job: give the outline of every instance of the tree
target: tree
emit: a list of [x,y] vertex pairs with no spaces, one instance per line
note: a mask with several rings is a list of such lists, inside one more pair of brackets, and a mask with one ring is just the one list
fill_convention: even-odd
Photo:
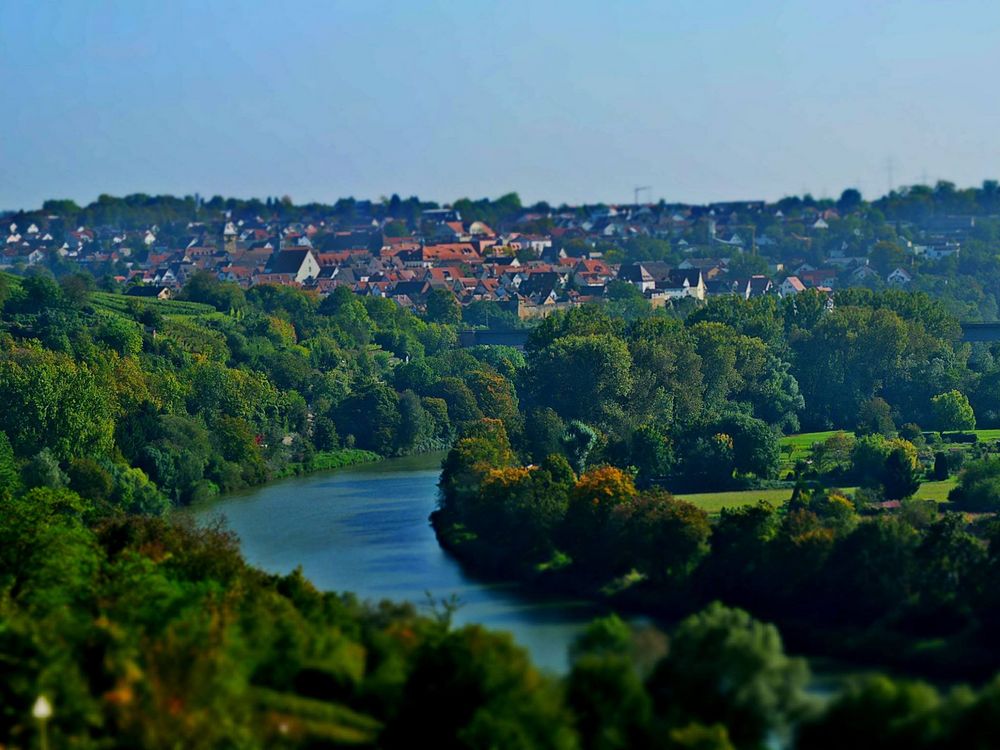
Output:
[[661,583],[667,581],[684,582],[709,550],[708,541],[711,531],[707,513],[691,503],[677,499],[662,490],[644,491],[636,499],[618,506],[613,511],[615,520],[621,531],[620,545],[625,566],[644,572],[655,582]]
[[449,418],[447,402],[442,399],[433,397],[422,397],[421,403],[425,411],[432,422],[433,428],[433,437],[440,439],[445,439],[451,434],[452,428]]
[[735,278],[744,278],[756,275],[765,275],[769,272],[767,259],[762,256],[744,252],[734,254],[729,266],[729,272]]
[[953,390],[939,394],[931,399],[931,404],[936,426],[939,431],[953,430],[958,431],[971,430],[975,429],[976,423],[975,415],[967,397],[958,390]]
[[6,433],[16,453],[21,456],[33,455],[47,446],[57,458],[63,460],[76,456],[103,456],[110,450],[113,442],[115,404],[103,378],[86,364],[78,364],[67,356],[44,350],[24,348],[0,353],[0,429]]
[[768,353],[765,369],[759,381],[753,383],[745,391],[753,407],[754,415],[786,433],[798,432],[800,426],[799,413],[805,409],[806,405],[797,381],[792,373],[790,364]]
[[985,543],[967,531],[963,513],[946,513],[927,529],[916,554],[918,587],[922,607],[927,611],[936,613],[937,619],[956,629],[970,625],[971,620],[964,604],[975,594],[988,560]]
[[68,479],[66,475],[61,469],[58,461],[48,448],[44,448],[38,453],[26,462],[22,470],[22,479],[25,486],[29,488],[45,488],[58,489],[66,486]]
[[919,464],[913,460],[912,454],[902,447],[894,447],[885,460],[882,472],[882,480],[883,492],[887,500],[897,500],[912,496],[920,488]]
[[66,474],[68,475],[70,488],[84,498],[95,501],[103,501],[109,498],[114,487],[114,481],[111,474],[93,460],[84,458],[77,458],[70,461]]
[[370,380],[362,385],[338,406],[336,417],[336,422],[346,427],[354,437],[358,447],[385,455],[391,455],[396,444],[400,419],[398,394],[391,388],[380,381]]
[[736,472],[753,474],[761,478],[771,478],[776,474],[780,461],[780,444],[775,430],[761,420],[741,414],[734,414],[713,427],[713,431],[729,435],[732,441],[733,451],[733,466]]
[[615,553],[617,544],[609,521],[615,508],[635,499],[637,492],[632,477],[620,469],[609,466],[601,466],[581,474],[570,492],[569,503],[562,535],[564,545],[580,568],[608,572]]
[[824,315],[810,332],[795,338],[792,343],[796,356],[795,374],[809,409],[805,416],[807,426],[828,429],[832,427],[853,424],[863,401],[872,397],[884,384],[905,380],[904,355],[910,339],[909,331],[901,317],[891,310],[855,306],[839,307]]
[[630,352],[622,340],[610,335],[569,336],[560,338],[536,354],[530,356],[527,373],[528,389],[535,404],[551,406],[564,420],[578,419],[591,424],[601,424],[608,415],[623,404],[632,388]]
[[989,458],[969,463],[960,474],[958,485],[949,492],[949,499],[957,508],[968,511],[993,512],[1000,510],[1000,458]]
[[531,330],[525,348],[529,359],[559,339],[571,336],[584,337],[611,333],[618,334],[624,326],[624,321],[612,318],[604,306],[587,305],[558,312],[545,318]]
[[589,455],[597,440],[597,435],[593,429],[579,420],[573,420],[567,426],[560,438],[560,443],[570,465],[577,474],[582,474],[586,468]]
[[858,524],[846,537],[837,543],[828,561],[827,570],[832,578],[830,612],[835,612],[842,618],[859,622],[865,622],[895,611],[910,601],[913,594],[916,566],[915,553],[920,541],[917,530],[898,516],[889,516]]
[[906,256],[902,248],[898,245],[892,242],[884,241],[879,241],[873,248],[869,256],[870,264],[883,276],[889,273],[896,268],[905,264]]
[[76,272],[62,277],[59,281],[59,285],[63,293],[63,297],[66,303],[71,307],[80,308],[86,303],[90,292],[94,290],[95,284],[93,277],[87,272]]
[[507,467],[491,469],[483,479],[478,496],[464,516],[470,527],[502,550],[510,565],[521,566],[549,560],[552,554],[555,534],[567,511],[568,496],[576,478],[563,456],[551,455],[536,467]]
[[442,491],[442,509],[460,515],[476,499],[482,480],[491,469],[514,466],[514,456],[506,430],[500,420],[484,418],[466,425],[443,462],[440,484]]
[[891,408],[885,400],[879,397],[874,397],[864,401],[859,410],[856,431],[859,435],[881,434],[886,437],[892,437],[896,430],[891,413]]
[[524,431],[524,440],[530,456],[537,463],[548,455],[562,452],[563,448],[562,439],[567,427],[555,411],[548,407],[532,409],[525,418]]
[[668,436],[652,425],[644,425],[633,432],[630,456],[632,464],[636,466],[638,470],[637,476],[640,486],[648,486],[658,479],[670,475],[675,465],[675,457],[672,442]]
[[470,423],[483,418],[483,414],[479,407],[474,394],[462,379],[455,377],[444,377],[432,389],[432,395],[443,399],[447,404],[449,417],[451,424],[459,428]]
[[821,715],[803,724],[799,731],[796,746],[802,750],[841,750],[845,748],[929,748],[937,746],[968,747],[964,745],[937,744],[935,740],[940,740],[941,723],[938,716],[941,700],[936,690],[928,685],[911,681],[896,681],[886,676],[878,675],[852,681]]
[[679,460],[675,478],[677,484],[699,490],[720,488],[730,485],[735,467],[734,460],[734,441],[730,435],[720,432],[708,434],[704,431],[698,430],[688,434],[679,443]]
[[314,419],[312,431],[312,437],[313,443],[317,450],[322,451],[331,451],[338,447],[339,443],[339,438],[334,421],[326,416],[321,415]]
[[643,411],[665,429],[676,424],[684,425],[696,420],[702,411],[704,388],[701,358],[695,350],[695,340],[686,327],[677,320],[665,318],[646,318],[634,322],[628,329],[628,344],[633,362],[632,374],[633,378],[632,407]]
[[812,455],[812,463],[817,473],[822,476],[836,476],[844,474],[851,470],[853,464],[852,455],[855,444],[855,436],[842,431],[839,431],[822,442],[813,446]]
[[697,352],[701,359],[701,366],[705,387],[704,397],[706,408],[716,415],[724,408],[732,391],[741,385],[737,363],[738,356],[736,343],[739,336],[734,329],[725,324],[716,322],[699,322],[691,327],[691,333],[696,343]]
[[582,745],[585,750],[614,750],[648,746],[652,708],[650,699],[631,657],[632,639],[627,625],[615,615],[594,620],[571,646],[572,666],[567,681],[567,702],[576,719]]
[[861,192],[854,188],[846,188],[842,193],[837,202],[837,208],[842,218],[851,213],[861,206],[863,200]]
[[805,690],[810,671],[803,660],[788,657],[784,652],[780,635],[774,626],[757,621],[744,611],[714,603],[701,612],[687,618],[677,628],[672,639],[669,655],[661,661],[649,683],[658,712],[681,719],[709,724],[719,723],[727,727],[734,744],[739,747],[761,746],[770,732],[784,730],[800,715],[805,705]]
[[456,325],[461,322],[462,314],[460,305],[454,294],[447,289],[435,288],[428,296],[426,306],[426,316],[429,321],[445,324]]
[[5,433],[0,432],[0,501],[11,498],[20,485],[20,478],[17,463],[10,442]]
[[405,453],[423,444],[433,434],[434,424],[430,417],[424,409],[418,396],[412,391],[406,389],[399,397],[398,403],[399,413],[399,425],[396,437],[396,452]]
[[216,275],[207,271],[196,271],[187,281],[178,298],[211,305],[221,312],[228,312],[241,309],[246,306],[246,298],[242,289],[236,283],[220,281]]
[[515,645],[510,635],[492,633],[479,626],[470,626],[428,641],[415,655],[412,668],[404,685],[397,715],[380,743],[389,748],[421,747],[454,750],[485,750],[502,747],[533,748],[548,750],[571,750],[575,744],[569,715],[559,698],[555,685],[540,675],[531,664],[524,650]]
[[466,374],[465,380],[484,416],[502,420],[510,434],[520,432],[520,415],[518,409],[518,402],[513,383],[490,368],[486,366]]
[[627,321],[635,320],[648,315],[652,309],[650,303],[645,298],[641,290],[633,284],[625,281],[613,280],[607,284],[606,295],[609,302],[609,307],[613,314],[622,318]]
[[103,319],[95,332],[95,338],[124,357],[138,355],[142,350],[143,341],[141,332],[138,326],[124,318],[116,316]]

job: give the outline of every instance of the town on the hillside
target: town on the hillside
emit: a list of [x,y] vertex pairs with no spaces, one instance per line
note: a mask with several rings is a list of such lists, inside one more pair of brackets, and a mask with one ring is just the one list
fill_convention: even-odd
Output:
[[[496,201],[457,201],[449,207],[394,198],[377,202],[346,199],[331,207],[313,204],[290,211],[289,199],[241,202],[185,197],[190,216],[174,221],[142,223],[127,209],[181,199],[131,196],[120,200],[122,211],[81,209],[68,201],[47,201],[41,211],[7,213],[0,268],[22,273],[38,266],[68,272],[76,268],[113,282],[133,296],[169,298],[196,272],[204,271],[245,288],[263,284],[291,285],[326,295],[341,285],[358,294],[389,298],[402,306],[423,313],[434,290],[450,291],[465,309],[487,302],[509,324],[590,302],[641,297],[654,307],[671,307],[717,295],[786,297],[810,288],[825,292],[846,286],[928,288],[935,275],[959,259],[964,243],[982,240],[983,211],[952,199],[955,187],[941,182],[936,188],[916,186],[867,204],[856,190],[845,190],[838,201],[791,197],[778,202],[748,201],[692,205],[659,203],[555,208],[543,203],[523,208],[515,193]],[[83,215],[95,217],[88,225],[67,224]],[[991,182],[975,194],[997,193]],[[936,210],[914,210],[930,203]]]

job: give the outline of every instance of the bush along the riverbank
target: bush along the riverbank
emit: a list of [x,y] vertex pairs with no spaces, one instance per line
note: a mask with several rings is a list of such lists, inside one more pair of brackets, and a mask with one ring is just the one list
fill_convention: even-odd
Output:
[[1000,623],[1000,596],[995,589],[1000,562],[1000,535],[991,518],[939,512],[933,503],[905,502],[896,513],[867,516],[859,513],[850,499],[834,490],[803,491],[780,510],[765,503],[722,512],[715,520],[698,508],[659,489],[638,490],[628,472],[604,465],[576,474],[562,456],[552,455],[538,465],[518,466],[501,422],[483,419],[463,434],[445,460],[441,483],[441,502],[432,519],[441,544],[470,568],[487,575],[518,579],[543,589],[555,589],[606,599],[617,606],[672,618],[717,599],[781,623],[797,648],[949,679],[981,679],[1000,668],[992,634]]
[[377,453],[356,448],[350,449],[345,448],[327,451],[320,451],[306,457],[301,461],[288,463],[275,473],[274,478],[280,478],[342,468],[379,461],[384,458]]

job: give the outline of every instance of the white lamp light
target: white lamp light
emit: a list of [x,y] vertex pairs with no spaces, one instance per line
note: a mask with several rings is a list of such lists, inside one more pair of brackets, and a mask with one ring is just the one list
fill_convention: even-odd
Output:
[[44,695],[39,695],[34,704],[32,709],[32,713],[35,718],[42,721],[46,720],[52,716],[52,705]]

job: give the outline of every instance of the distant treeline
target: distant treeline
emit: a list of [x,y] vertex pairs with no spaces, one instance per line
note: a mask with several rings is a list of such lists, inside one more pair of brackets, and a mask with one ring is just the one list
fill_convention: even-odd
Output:
[[[296,203],[288,196],[243,199],[216,195],[211,197],[135,194],[119,197],[103,194],[84,207],[69,199],[47,199],[40,208],[7,212],[4,220],[27,221],[55,215],[72,225],[99,226],[110,225],[128,229],[179,222],[218,221],[227,211],[234,218],[284,222],[331,218],[347,223],[357,219],[380,219],[391,217],[416,227],[421,211],[446,205],[460,212],[464,220],[504,224],[517,218],[525,211],[541,214],[553,212],[579,211],[585,214],[607,208],[602,202],[577,206],[559,205],[541,201],[531,205],[523,205],[517,193],[511,192],[494,199],[460,198],[445,204],[412,196],[404,199],[397,194],[373,200],[346,197],[329,204],[320,202]],[[979,187],[958,188],[954,183],[942,180],[933,185],[914,185],[901,188],[869,202],[854,188],[844,190],[839,199],[817,199],[810,195],[790,196],[769,204],[772,209],[788,213],[808,209],[836,209],[844,214],[873,208],[889,220],[921,220],[933,215],[1000,215],[1000,182],[986,179]],[[651,205],[661,211],[694,204],[661,202]],[[718,204],[736,208],[741,202]]]

